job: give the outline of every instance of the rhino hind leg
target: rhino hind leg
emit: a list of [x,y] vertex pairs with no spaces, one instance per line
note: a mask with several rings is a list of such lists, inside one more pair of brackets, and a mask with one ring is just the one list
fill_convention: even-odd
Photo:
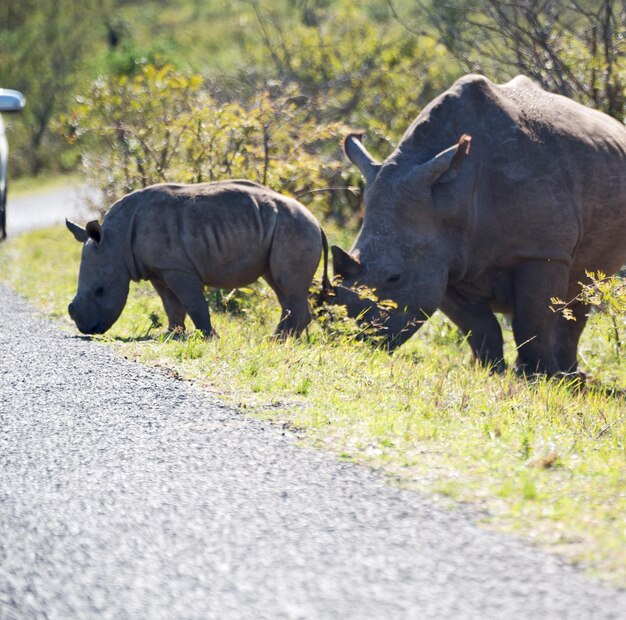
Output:
[[295,278],[290,277],[284,278],[280,276],[275,277],[268,271],[263,277],[275,292],[282,309],[280,320],[274,334],[276,338],[283,339],[290,336],[298,337],[309,324],[312,318],[308,301],[308,291],[312,281],[312,276],[308,279],[308,283],[299,281]]
[[581,303],[571,305],[570,309],[575,320],[567,320],[563,316],[559,316],[557,322],[554,339],[554,346],[556,358],[559,369],[562,373],[570,374],[577,373],[582,376],[582,373],[578,373],[577,348],[580,338],[586,324],[588,317],[588,307]]
[[183,305],[176,296],[171,289],[167,287],[164,283],[158,280],[151,280],[152,284],[159,295],[163,304],[168,320],[168,331],[173,332],[185,332],[185,322],[186,312]]
[[516,271],[514,282],[514,301],[513,330],[518,352],[517,370],[524,375],[544,374],[550,377],[559,374],[561,370],[556,358],[554,343],[557,323],[560,317],[551,308],[551,298],[562,298],[566,295],[569,270],[566,264],[555,261],[532,260],[521,264]]
[[[204,293],[204,287],[202,282],[198,275],[192,272],[176,271],[172,270],[163,273],[163,279],[165,287],[169,290],[178,301],[183,310],[189,315],[196,328],[203,333],[205,337],[209,338],[217,335],[211,324],[208,305]],[[178,318],[180,318],[180,308],[177,308]],[[168,296],[170,302],[172,298]]]
[[440,305],[442,311],[460,330],[467,340],[475,357],[484,367],[500,373],[505,371],[506,366],[504,360],[502,331],[499,323],[490,307],[486,304],[467,301],[453,291],[448,290]]
[[278,216],[269,257],[269,270],[263,277],[275,291],[282,309],[281,318],[274,335],[280,338],[292,335],[298,337],[311,321],[312,317],[308,300],[309,290],[322,254],[322,233],[316,221],[300,215],[293,217],[284,217]]

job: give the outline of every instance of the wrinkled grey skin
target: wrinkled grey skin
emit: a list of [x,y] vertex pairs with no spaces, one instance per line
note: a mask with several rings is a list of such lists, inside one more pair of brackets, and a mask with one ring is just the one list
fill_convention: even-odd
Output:
[[113,206],[100,226],[97,221],[89,222],[85,230],[68,221],[67,226],[78,241],[84,243],[79,275],[78,291],[68,310],[80,331],[87,334],[99,334],[108,330],[119,317],[126,303],[130,280],[150,280],[163,301],[171,331],[182,331],[187,313],[196,327],[208,337],[214,334],[204,293],[204,286],[223,288],[241,287],[263,277],[275,292],[282,307],[281,319],[276,330],[278,336],[299,335],[311,320],[307,294],[324,249],[324,285],[328,287],[326,272],[327,248],[325,235],[312,214],[301,204],[255,183],[242,180],[190,185],[165,184],[155,185],[127,195]]
[[[549,308],[552,296],[571,301],[579,292],[586,271],[616,272],[626,260],[626,130],[622,124],[604,114],[543,90],[523,75],[499,86],[480,76],[468,74],[428,105],[411,125],[392,154],[382,164],[375,162],[354,133],[343,144],[348,158],[357,165],[366,180],[364,223],[350,254],[333,246],[334,273],[343,277],[343,286],[336,288],[335,303],[344,303],[353,317],[366,310],[366,319],[374,322],[392,349],[407,340],[438,307],[467,335],[474,354],[485,365],[500,370],[504,368],[502,334],[494,312],[511,313],[520,371],[550,375],[577,371],[577,345],[586,321],[586,307],[577,303],[571,308],[577,321],[567,321]],[[386,316],[349,290],[357,283],[376,289],[377,298],[395,300],[399,308]]]

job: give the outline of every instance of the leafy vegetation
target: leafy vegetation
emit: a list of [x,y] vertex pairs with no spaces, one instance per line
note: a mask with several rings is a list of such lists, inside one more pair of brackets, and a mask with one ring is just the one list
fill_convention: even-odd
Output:
[[440,39],[467,70],[484,73],[494,79],[507,79],[516,73],[526,74],[549,89],[600,109],[621,120],[626,113],[626,49],[623,44],[626,31],[626,4],[621,0],[513,0],[507,3],[496,0],[453,0],[443,3],[425,3],[418,0],[410,4],[390,1],[396,16],[413,31],[413,24],[429,23],[439,34]]
[[392,138],[399,139],[409,123],[428,102],[459,75],[459,69],[450,61],[448,50],[430,35],[408,36],[405,30],[391,19],[391,14],[381,6],[375,19],[354,3],[338,3],[318,10],[302,24],[284,30],[275,13],[257,12],[257,19],[263,35],[263,45],[248,46],[249,54],[263,70],[263,75],[282,84],[294,83],[314,102],[317,115],[321,120],[342,121],[364,130],[374,139],[374,149]]
[[[393,356],[359,342],[340,316],[313,323],[303,341],[274,342],[270,337],[278,318],[278,305],[269,289],[257,284],[230,305],[213,293],[213,322],[221,338],[208,342],[194,335],[176,341],[163,332],[164,312],[149,284],[133,285],[129,302],[120,320],[102,340],[118,348],[122,354],[193,379],[245,410],[257,412],[299,436],[304,428],[306,440],[347,458],[377,467],[404,483],[454,501],[468,501],[484,510],[489,525],[509,530],[583,563],[613,582],[626,585],[626,368],[623,352],[614,339],[615,328],[622,343],[626,327],[623,302],[614,316],[594,312],[580,348],[584,366],[594,379],[586,390],[562,382],[540,380],[530,384],[511,373],[496,377],[474,366],[457,330],[437,314],[419,334]],[[53,229],[29,234],[8,243],[0,253],[0,271],[10,284],[73,329],[65,310],[75,291],[80,248],[65,230]],[[506,354],[511,363],[516,353],[510,338]]]
[[109,206],[128,192],[158,182],[194,183],[229,178],[246,178],[260,182],[276,190],[298,196],[310,194],[310,202],[319,204],[318,212],[324,211],[325,197],[315,189],[323,189],[341,174],[338,159],[318,156],[330,139],[335,150],[342,124],[319,122],[297,90],[288,86],[277,95],[267,90],[258,92],[246,103],[219,101],[204,90],[201,76],[177,71],[170,65],[158,66],[146,64],[131,78],[124,77],[98,81],[73,109],[66,121],[70,139],[80,144],[84,166],[92,172],[90,178],[105,192],[105,204]]
[[11,163],[13,175],[75,167],[79,151],[62,140],[58,128],[59,115],[66,115],[77,97],[85,97],[90,83],[132,77],[143,64],[168,64],[187,74],[201,74],[212,94],[247,107],[255,94],[291,84],[308,97],[319,122],[343,122],[369,131],[375,152],[390,136],[397,139],[415,113],[464,70],[481,71],[495,79],[505,80],[522,71],[548,87],[606,111],[621,119],[625,115],[626,51],[623,44],[625,16],[623,3],[613,0],[580,0],[502,3],[489,0],[455,0],[444,4],[425,0],[373,0],[364,4],[353,0],[236,0],[226,5],[216,0],[101,0],[71,0],[60,5],[42,0],[5,0],[0,8],[0,85],[24,90],[28,103],[23,115],[11,120],[9,129],[12,148]]
[[[70,1],[58,6],[39,0],[9,0],[0,7],[0,85],[23,90],[28,101],[24,114],[10,123],[12,174],[72,167],[79,151],[61,140],[58,130],[58,116],[67,115],[76,97],[85,98],[91,82],[112,84],[117,77],[131,79],[144,64],[171,65],[187,74],[201,74],[210,93],[248,108],[254,97],[272,88],[275,95],[292,83],[311,100],[320,121],[331,122],[370,119],[373,102],[380,111],[373,118],[395,122],[397,105],[407,109],[408,117],[457,72],[450,64],[444,47],[431,38],[407,38],[403,29],[393,20],[384,0],[369,3],[367,7],[349,0],[330,3],[325,0],[270,0],[232,3],[227,7],[216,1],[177,0],[170,2],[138,0]],[[345,113],[360,109],[354,119]],[[412,83],[405,79],[408,72],[416,78]]]
[[73,99],[94,76],[97,71],[94,60],[105,47],[104,28],[105,15],[113,9],[113,0],[54,3],[37,0],[5,0],[0,5],[0,87],[20,89],[26,96],[27,106],[19,116],[10,119],[8,130],[11,147],[11,168],[14,175],[26,173],[37,175],[46,170],[66,170],[76,166],[76,153],[54,129],[58,114],[67,109]]

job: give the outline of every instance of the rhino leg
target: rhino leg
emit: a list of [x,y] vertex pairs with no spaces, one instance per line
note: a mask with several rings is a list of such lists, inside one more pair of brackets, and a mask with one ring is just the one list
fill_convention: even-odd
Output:
[[546,261],[534,260],[525,262],[517,268],[514,279],[514,303],[513,330],[518,350],[518,370],[526,375],[540,373],[552,376],[560,371],[554,351],[554,339],[556,326],[559,316],[550,307],[552,297],[562,298],[566,295],[569,270],[566,264],[555,261]]
[[263,277],[275,291],[282,309],[281,318],[275,332],[276,337],[285,337],[290,335],[299,336],[312,319],[308,301],[309,289],[318,266],[322,252],[322,234],[316,221],[300,215],[284,218],[279,214],[275,227],[269,258],[269,270]]
[[312,276],[304,283],[296,277],[280,274],[274,276],[269,272],[263,275],[263,277],[276,294],[282,309],[280,320],[274,335],[281,339],[290,336],[299,336],[311,321],[312,317],[308,302],[308,292],[312,280]]
[[186,312],[184,307],[171,289],[166,286],[162,281],[154,279],[150,281],[161,298],[168,320],[168,331],[173,332],[185,332],[185,322]]
[[197,330],[199,330],[208,338],[216,335],[211,325],[208,305],[204,295],[204,285],[196,273],[172,270],[163,272],[162,277],[165,285],[174,295],[192,320]]
[[[555,333],[554,346],[557,363],[561,372],[566,373],[576,373],[578,368],[577,355],[578,343],[587,321],[589,308],[582,304],[575,304],[570,308],[575,319],[574,321],[565,319],[562,315],[558,317]],[[573,298],[574,294],[567,298]]]
[[452,290],[448,290],[440,305],[441,309],[467,338],[469,344],[475,357],[485,367],[502,373],[506,367],[504,360],[502,331],[499,323],[488,304],[469,302]]

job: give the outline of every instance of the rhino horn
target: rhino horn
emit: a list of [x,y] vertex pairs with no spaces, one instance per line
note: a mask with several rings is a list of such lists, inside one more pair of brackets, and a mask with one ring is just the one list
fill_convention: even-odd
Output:
[[89,237],[86,230],[82,228],[76,224],[66,219],[66,226],[73,235],[76,240],[82,243],[85,243]]
[[352,278],[357,276],[362,269],[362,264],[353,257],[338,246],[333,245],[331,248],[333,260],[333,271],[335,276],[340,276],[344,278]]
[[459,139],[458,143],[443,151],[426,163],[415,166],[410,172],[408,176],[408,183],[413,185],[421,190],[429,187],[436,183],[442,183],[452,181],[455,177],[462,163],[469,154],[472,137],[467,134],[463,134]]
[[93,220],[86,224],[86,232],[89,238],[98,244],[102,242],[103,236],[103,230],[101,226],[97,220]]
[[351,133],[344,138],[343,145],[343,149],[348,159],[355,164],[365,179],[366,183],[370,183],[374,180],[380,169],[380,165],[375,160],[369,153],[362,143],[362,139],[363,133]]

